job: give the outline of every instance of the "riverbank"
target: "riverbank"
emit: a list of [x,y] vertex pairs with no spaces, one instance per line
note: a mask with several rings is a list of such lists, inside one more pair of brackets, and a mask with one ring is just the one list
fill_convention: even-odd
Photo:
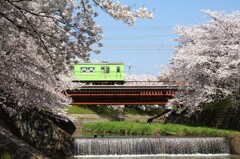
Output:
[[93,135],[93,134],[97,135],[112,136],[148,136],[146,135],[155,136],[185,136],[192,137],[190,136],[199,137],[240,137],[240,132],[236,131],[224,130],[211,128],[203,127],[194,127],[182,125],[174,124],[156,124],[158,123],[150,124],[143,123],[127,122],[99,122],[95,123],[87,123],[83,125],[83,134],[89,135]]
[[[177,124],[163,124],[157,123],[147,124],[147,120],[155,115],[153,111],[144,111],[136,109],[125,109],[120,116],[122,118],[116,118],[120,115],[115,111],[106,107],[100,107],[94,106],[90,107],[84,106],[72,106],[68,111],[71,115],[75,117],[76,121],[74,122],[77,128],[76,133],[75,131],[74,136],[91,136],[95,135],[114,136],[114,135],[119,136],[139,136],[143,135],[160,136],[184,136],[219,137],[231,137],[236,136],[236,137],[240,136],[240,131],[234,131],[218,129],[211,128],[202,126],[200,127],[188,126]],[[125,121],[118,122],[115,120],[123,120]]]
[[144,111],[140,109],[129,108],[125,108],[122,113],[119,113],[119,111],[115,111],[105,106],[101,107],[97,106],[82,106],[72,105],[74,106],[69,106],[65,107],[69,110],[67,110],[68,114],[75,118],[75,119],[74,123],[76,127],[76,131],[74,132],[73,136],[81,136],[83,135],[82,128],[84,124],[91,123],[105,122],[118,121],[122,121],[122,120],[130,122],[143,123],[147,123],[147,120],[152,117],[155,116],[157,111],[147,111],[149,110]]
[[[200,137],[224,137],[228,139],[231,154],[239,155],[240,149],[238,142],[239,141],[240,133],[239,131],[232,131],[228,130],[216,129],[206,127],[188,126],[176,124],[163,124],[155,123],[147,124],[147,120],[152,117],[157,115],[146,112],[142,112],[138,110],[131,109],[123,111],[121,118],[116,118],[118,112],[111,110],[106,107],[82,107],[74,106],[72,110],[72,114],[76,119],[75,123],[77,128],[77,130],[74,134],[75,137],[81,137],[86,136],[102,138],[102,137],[117,136],[122,136],[131,137],[129,136],[140,137],[148,136],[157,137],[181,137],[185,138]],[[118,120],[125,120],[123,121],[115,121]],[[159,122],[159,118],[157,121]]]

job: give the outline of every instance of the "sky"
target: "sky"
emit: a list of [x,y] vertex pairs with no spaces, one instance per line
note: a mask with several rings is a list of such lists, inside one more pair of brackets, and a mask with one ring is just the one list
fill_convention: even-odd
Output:
[[138,19],[134,26],[129,26],[121,21],[116,21],[100,10],[96,22],[102,26],[104,30],[104,36],[101,41],[104,46],[100,48],[101,52],[100,54],[91,54],[90,59],[92,61],[124,62],[125,66],[125,73],[133,75],[143,75],[141,74],[159,76],[163,67],[169,65],[169,61],[173,55],[174,49],[178,44],[175,40],[177,36],[174,32],[174,27],[178,25],[191,26],[205,23],[210,19],[200,11],[208,9],[215,11],[224,11],[228,13],[240,10],[240,0],[118,0],[122,3],[137,8],[144,6],[148,9],[151,10],[155,9],[153,19]]

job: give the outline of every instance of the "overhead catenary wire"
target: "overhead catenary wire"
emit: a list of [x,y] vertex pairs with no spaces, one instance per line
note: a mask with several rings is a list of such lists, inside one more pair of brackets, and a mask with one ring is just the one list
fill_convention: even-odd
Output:
[[173,50],[138,50],[134,49],[128,50],[127,49],[123,50],[117,49],[119,50],[114,49],[116,50],[107,49],[109,50],[100,50],[102,55],[102,53],[116,53],[117,53],[117,54],[125,52],[133,54],[139,54],[154,53],[154,54],[157,53],[172,54],[173,52]]
[[136,40],[143,39],[147,39],[150,40],[148,39],[153,39],[162,38],[160,39],[166,38],[173,39],[173,40],[177,37],[173,35],[172,36],[170,35],[165,35],[163,36],[124,36],[108,37],[104,37],[101,39],[102,41],[107,40]]
[[[110,47],[123,47],[123,48],[127,47],[132,48],[137,48],[135,47],[139,48],[146,47],[154,48],[152,47],[165,48],[173,48],[177,46],[173,44],[174,45],[168,45],[170,44],[166,45],[162,44],[155,43],[157,44],[150,44],[146,43],[142,44],[143,43],[139,43],[135,44],[137,43],[132,44],[128,43],[130,44],[122,44],[116,43],[118,44],[111,43],[113,44],[107,44],[100,47],[100,48],[104,48],[105,46],[105,48]],[[99,47],[98,45],[94,45],[93,47]]]
[[140,30],[148,31],[151,30],[149,31],[153,30],[157,30],[161,31],[160,30],[164,31],[167,30],[171,30],[171,31],[173,30],[175,26],[130,26],[132,27],[126,26],[104,26],[102,27],[106,30],[130,30],[132,31],[137,30],[135,31]]
[[139,52],[157,52],[155,53],[164,52],[171,52],[171,54],[175,46],[171,46],[157,45],[107,45],[102,47],[95,46],[91,47],[94,49],[99,50],[106,52],[107,51],[116,52],[120,51],[121,52],[134,52],[132,51]]

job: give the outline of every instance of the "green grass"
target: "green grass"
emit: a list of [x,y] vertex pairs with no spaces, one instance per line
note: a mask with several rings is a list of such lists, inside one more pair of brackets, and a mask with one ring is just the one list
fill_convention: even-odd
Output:
[[67,113],[72,114],[96,114],[96,112],[95,112],[87,107],[88,106],[81,106],[73,105],[71,106],[66,106],[67,110]]
[[145,110],[144,110],[137,108],[131,108],[125,107],[123,110],[123,114],[138,115],[156,115],[156,114],[161,112],[161,110],[159,109]]
[[132,136],[137,135],[135,136],[147,135],[160,136],[164,135],[185,136],[207,137],[225,137],[240,136],[240,132],[236,131],[224,130],[217,129],[204,127],[193,127],[175,124],[147,124],[143,123],[125,122],[101,122],[97,123],[92,123],[84,124],[83,127],[83,133],[89,134],[93,134],[109,136],[113,135],[116,136]]
[[106,106],[100,106],[92,105],[88,106],[84,105],[72,105],[64,107],[67,109],[67,113],[72,114],[97,114],[101,116],[110,116],[115,114],[115,111],[114,110],[109,108]]
[[[2,156],[0,155],[0,158],[3,157],[3,159],[11,159],[10,155],[6,152],[4,152]],[[1,154],[1,153],[0,154]]]
[[88,108],[95,112],[97,114],[101,116],[110,116],[116,114],[116,113],[113,109],[109,108],[106,106],[98,106],[92,105],[94,106],[88,106]]
[[[112,109],[109,108],[105,106],[94,106],[76,105],[72,105],[70,106],[66,106],[67,112],[70,114],[98,114],[103,116],[114,115],[116,112]],[[126,115],[128,114],[133,115],[154,115],[158,114],[155,112],[160,112],[160,110],[150,110],[152,111],[145,110],[145,111],[140,109],[134,108],[124,108],[123,110],[123,114]]]

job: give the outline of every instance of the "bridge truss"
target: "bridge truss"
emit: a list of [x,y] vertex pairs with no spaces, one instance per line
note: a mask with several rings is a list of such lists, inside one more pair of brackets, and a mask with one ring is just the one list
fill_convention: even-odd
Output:
[[160,105],[167,104],[168,100],[172,98],[177,90],[177,86],[165,86],[147,85],[149,86],[143,85],[142,86],[136,85],[137,86],[129,85],[91,85],[93,86],[87,85],[89,86],[82,86],[80,89],[68,90],[65,91],[65,95],[71,97],[73,101],[72,104],[87,105],[93,105],[97,104],[102,105],[142,105],[140,104],[149,105],[156,104]]

